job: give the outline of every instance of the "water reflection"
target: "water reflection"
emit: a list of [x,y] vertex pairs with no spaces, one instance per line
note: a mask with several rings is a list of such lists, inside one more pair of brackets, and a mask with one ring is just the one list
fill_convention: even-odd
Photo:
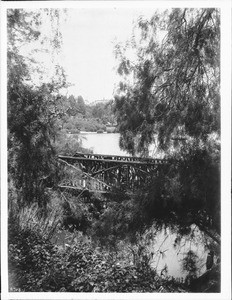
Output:
[[157,269],[158,274],[162,275],[164,270],[166,270],[166,274],[170,276],[177,277],[181,277],[185,278],[188,274],[187,272],[182,270],[182,263],[184,258],[189,250],[193,251],[197,256],[197,277],[204,273],[206,269],[205,265],[207,254],[204,247],[204,241],[199,230],[195,225],[192,229],[194,236],[191,240],[183,237],[177,245],[176,240],[177,236],[176,233],[172,233],[169,229],[165,230],[164,229],[151,241],[150,250],[153,251],[154,255],[151,265]]

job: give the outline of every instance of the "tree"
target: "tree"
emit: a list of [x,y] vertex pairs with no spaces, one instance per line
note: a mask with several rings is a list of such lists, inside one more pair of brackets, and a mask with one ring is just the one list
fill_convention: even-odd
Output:
[[66,110],[69,116],[75,116],[79,114],[82,114],[80,115],[85,116],[86,112],[86,108],[84,100],[82,96],[78,96],[76,99],[73,95],[70,95],[65,104],[67,106]]
[[[64,73],[59,66],[55,66],[55,73],[49,82],[39,82],[35,80],[35,70],[38,70],[38,75],[43,71],[39,69],[38,63],[29,56],[25,56],[21,50],[24,44],[36,46],[35,51],[43,50],[40,43],[48,38],[43,36],[41,26],[42,18],[49,16],[55,21],[59,13],[55,10],[43,10],[33,12],[20,9],[11,9],[7,11],[8,45],[8,76],[7,89],[8,111],[8,144],[9,178],[13,180],[15,186],[18,193],[18,204],[23,205],[36,200],[42,207],[46,204],[47,200],[44,186],[47,179],[56,173],[54,158],[54,150],[51,144],[51,141],[55,134],[54,125],[57,119],[62,114],[59,103],[61,99],[58,93],[59,89],[65,85]],[[50,38],[50,41],[54,47],[59,47],[57,32],[55,32],[53,42]]]
[[105,104],[103,103],[96,103],[93,108],[92,110],[92,114],[94,118],[101,119],[102,119],[105,113]]
[[[217,9],[173,9],[162,14],[155,13],[150,21],[139,18],[138,27],[140,31],[140,40],[135,33],[130,42],[123,48],[119,45],[116,46],[116,55],[120,60],[118,71],[125,79],[120,83],[115,99],[116,110],[121,138],[121,147],[133,154],[146,152],[148,146],[154,142],[154,138],[158,135],[158,144],[161,149],[169,149],[173,136],[189,137],[198,146],[205,142],[212,133],[220,134],[220,117],[219,113],[220,101],[219,89],[220,29],[219,13]],[[136,54],[136,60],[132,61],[127,56],[128,47]],[[162,42],[159,38],[164,35]]]
[[101,102],[94,104],[91,108],[93,117],[98,119],[102,121],[104,125],[105,124],[110,123],[110,124],[114,124],[115,122],[115,118],[113,110],[113,101],[111,100],[106,101],[108,102]]
[[[146,196],[142,195],[138,202],[138,219],[145,223],[155,220],[159,222],[177,224],[182,231],[189,228],[194,223],[198,225],[200,229],[209,234],[211,229],[220,234],[220,146],[218,141],[220,132],[220,18],[218,9],[174,9],[161,13],[156,12],[150,20],[139,19],[137,26],[139,36],[135,30],[131,39],[124,47],[116,45],[116,55],[119,60],[118,72],[122,77],[115,98],[115,109],[120,135],[120,146],[131,154],[148,155],[148,148],[157,139],[159,149],[163,150],[166,156],[175,160],[177,164],[172,164],[155,176]],[[172,140],[176,138],[183,140],[182,144],[173,151],[175,144]],[[128,53],[134,53],[134,59],[128,58]],[[215,236],[215,241],[220,242]]]
[[77,106],[79,110],[79,111],[84,117],[86,114],[86,110],[85,103],[83,97],[79,95],[77,98]]

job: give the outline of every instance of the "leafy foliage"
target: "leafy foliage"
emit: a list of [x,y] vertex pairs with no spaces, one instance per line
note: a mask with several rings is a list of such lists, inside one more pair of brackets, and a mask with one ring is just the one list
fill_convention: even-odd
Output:
[[[41,84],[36,84],[35,78],[33,78],[34,73],[41,73],[42,71],[38,69],[38,63],[29,56],[24,55],[20,48],[26,43],[28,44],[37,42],[42,43],[45,38],[41,39],[41,32],[40,28],[42,15],[40,11],[32,12],[20,9],[9,9],[8,14],[8,77],[7,88],[8,110],[8,153],[9,171],[18,192],[20,206],[30,202],[37,201],[41,206],[45,206],[48,200],[45,191],[45,184],[49,177],[50,182],[55,180],[56,174],[54,151],[51,142],[55,135],[55,128],[54,126],[56,119],[60,117],[58,90],[65,85],[65,79],[61,68],[56,66],[57,75],[50,82]],[[53,34],[54,39],[50,39],[54,50],[59,47],[58,39],[56,35],[57,31]],[[47,12],[55,20],[55,16],[58,17],[58,12],[48,10]],[[40,47],[35,50],[39,51]]]
[[[153,180],[146,194],[138,193],[134,210],[137,215],[137,225],[149,224],[154,221],[167,224],[176,224],[184,231],[188,230],[189,226],[195,223],[205,232],[212,230],[220,235],[220,148],[219,144],[220,126],[220,62],[220,18],[218,9],[171,9],[162,13],[156,12],[150,20],[139,19],[137,25],[139,35],[135,33],[125,46],[117,45],[115,51],[119,60],[118,73],[123,77],[115,97],[115,110],[121,136],[120,141],[120,146],[134,155],[149,155],[149,146],[157,140],[159,149],[165,153],[166,158],[170,158],[170,165],[159,170]],[[134,53],[134,59],[128,57],[128,53]]]
[[27,229],[20,229],[19,224],[13,221],[9,235],[9,277],[11,291],[56,292],[147,292],[158,291],[161,286],[167,286],[172,291],[176,291],[175,282],[170,283],[168,280],[161,280],[157,275],[155,271],[146,264],[134,265],[133,262],[124,257],[123,259],[111,252],[95,247],[92,242],[82,238],[75,239],[71,245],[66,245],[66,248],[58,247],[43,238],[37,233]]
[[92,151],[88,149],[84,149],[81,145],[81,140],[78,134],[67,135],[67,134],[64,130],[60,130],[56,135],[55,141],[52,144],[57,154],[58,153],[60,155],[69,155],[71,156],[77,152],[81,152],[85,153],[85,152],[89,153]]
[[106,125],[115,125],[115,117],[113,111],[113,103],[111,100],[107,101],[100,101],[90,105],[86,104],[82,96],[75,97],[72,95],[68,97],[62,97],[62,105],[61,109],[63,112],[61,119],[57,120],[56,126],[60,129],[65,130],[70,133],[78,133],[81,131],[85,131],[94,132],[103,130],[104,132],[106,129]]
[[73,117],[66,121],[66,123],[64,123],[63,128],[67,130],[66,131],[73,134],[78,133],[81,131],[94,132],[101,130],[105,131],[106,127],[101,121],[93,118],[87,118],[77,117]]
[[[159,148],[167,150],[171,146],[171,139],[175,136],[192,137],[199,145],[207,139],[209,134],[213,132],[219,133],[220,124],[219,113],[220,98],[219,93],[219,65],[220,29],[219,12],[215,9],[173,9],[162,14],[156,13],[149,21],[141,19],[137,22],[140,30],[140,37],[138,41],[135,35],[124,49],[117,44],[116,55],[120,59],[118,71],[126,79],[120,83],[118,91],[115,97],[115,108],[121,136],[121,147],[132,154],[143,153],[154,140],[154,136],[158,133]],[[133,62],[127,56],[128,47],[135,53],[136,58]],[[165,36],[161,42],[160,36]],[[133,76],[133,80],[129,79]]]
[[51,137],[54,133],[52,130],[52,125],[54,121],[55,115],[49,113],[47,107],[49,104],[46,96],[46,92],[42,91],[33,91],[29,88],[18,84],[14,87],[9,88],[8,94],[9,104],[8,115],[9,141],[8,139],[9,155],[9,171],[13,178],[17,189],[21,192],[24,203],[29,202],[34,200],[38,201],[43,199],[44,203],[47,201],[43,197],[43,188],[45,179],[56,174],[54,155],[54,151],[51,145]]
[[[219,161],[217,164],[213,155],[212,157],[205,149],[185,153],[185,158],[176,163],[171,164],[166,168],[161,169],[158,176],[153,179],[147,193],[137,195],[133,209],[136,213],[135,219],[138,227],[151,225],[154,221],[161,226],[164,224],[171,227],[177,224],[182,235],[189,230],[192,224],[196,224],[202,231],[208,234],[211,230],[220,236],[220,176]],[[215,235],[215,241],[219,242]]]
[[76,99],[72,94],[68,99],[64,99],[66,100],[64,104],[67,108],[66,113],[70,116],[75,116],[79,114],[83,116],[85,116],[86,112],[86,109],[84,100],[82,96],[78,96]]

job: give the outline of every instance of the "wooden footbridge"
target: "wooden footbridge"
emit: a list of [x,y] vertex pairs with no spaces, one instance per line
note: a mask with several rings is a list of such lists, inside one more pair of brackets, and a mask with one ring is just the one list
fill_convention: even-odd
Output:
[[66,165],[66,172],[69,167],[68,174],[71,176],[66,176],[67,178],[60,183],[60,188],[67,188],[83,190],[87,190],[91,192],[97,191],[103,193],[108,193],[118,188],[119,189],[124,187],[133,191],[142,187],[149,183],[152,177],[158,174],[161,168],[170,163],[170,161],[165,159],[157,159],[123,156],[77,153],[72,156],[58,156],[59,160]]

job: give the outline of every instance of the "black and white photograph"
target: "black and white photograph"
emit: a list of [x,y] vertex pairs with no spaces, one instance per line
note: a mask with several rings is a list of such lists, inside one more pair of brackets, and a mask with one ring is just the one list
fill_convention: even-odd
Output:
[[[232,8],[227,1],[215,2],[181,2],[135,1],[50,1],[20,1],[6,1],[1,6],[1,62],[3,67],[1,85],[1,288],[3,299],[57,299],[127,299],[179,299],[231,299],[231,193],[230,119],[231,103],[231,35],[226,33],[227,10]],[[227,25],[231,31],[231,22]]]

